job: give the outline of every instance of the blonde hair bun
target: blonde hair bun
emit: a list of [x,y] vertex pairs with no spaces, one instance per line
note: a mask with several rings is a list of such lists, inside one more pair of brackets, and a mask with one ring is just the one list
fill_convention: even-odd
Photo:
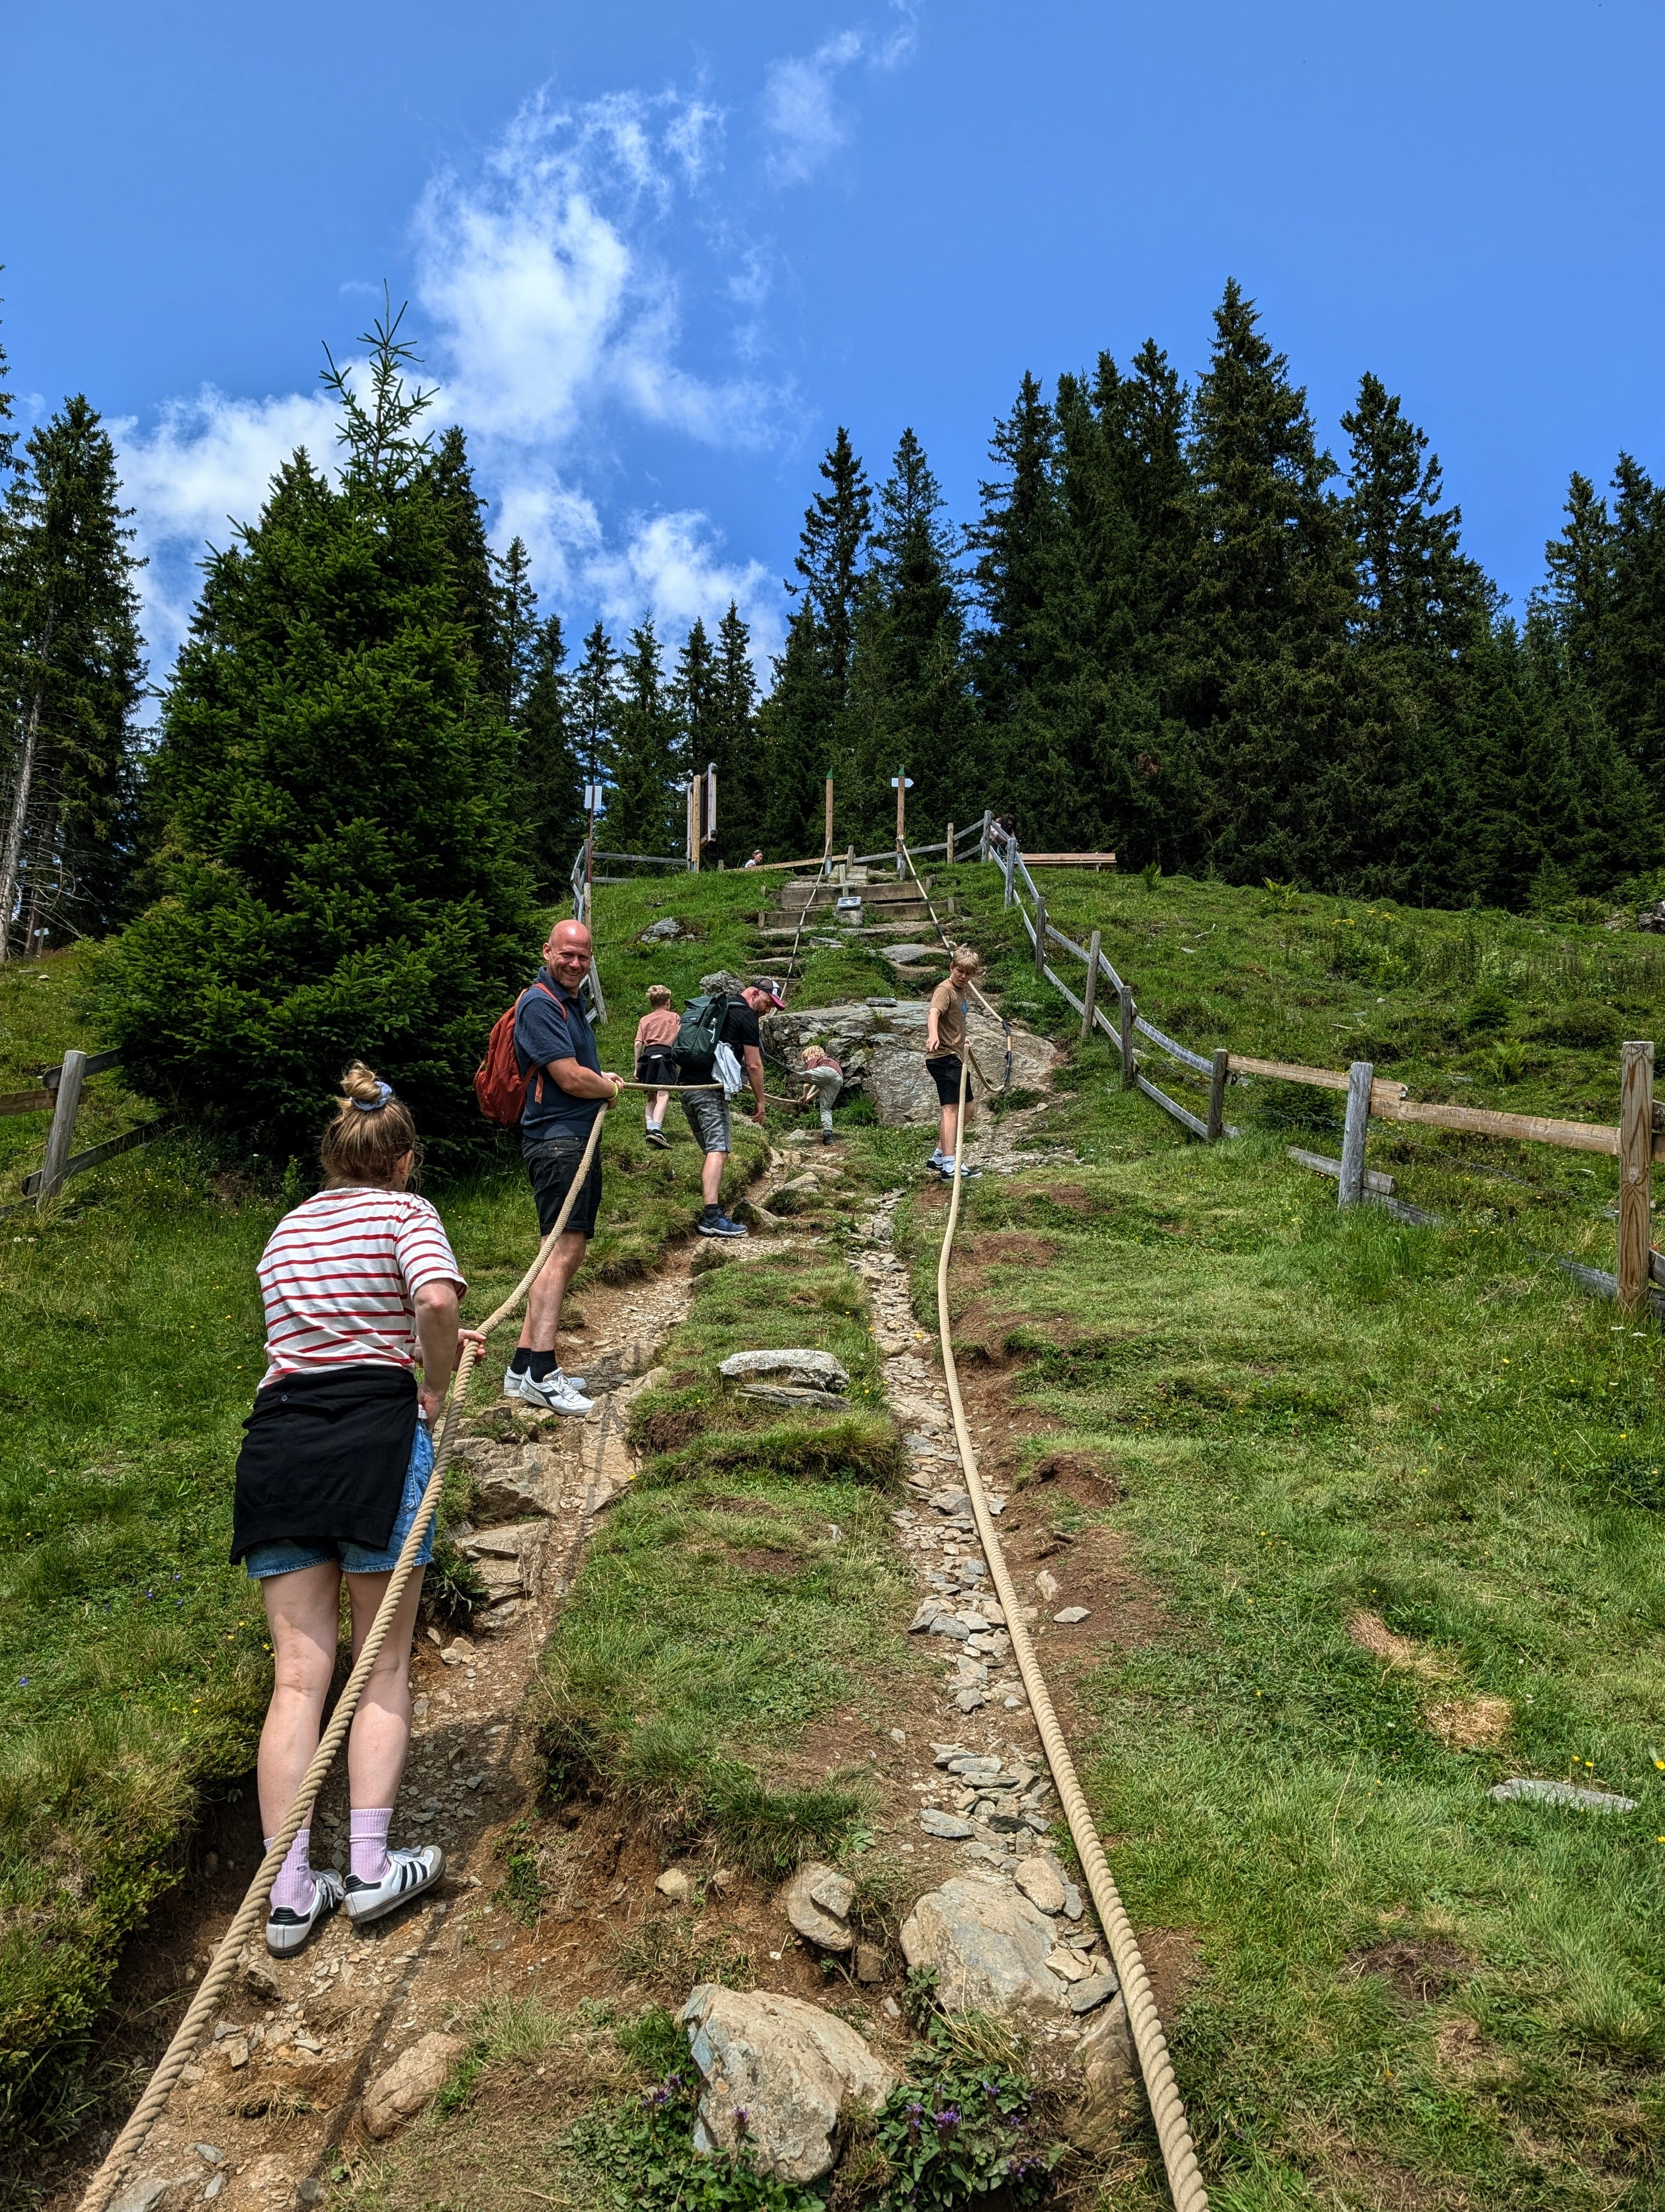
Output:
[[383,1085],[374,1071],[361,1060],[355,1060],[346,1069],[341,1079],[341,1092],[345,1098],[358,1105],[371,1107],[383,1103]]

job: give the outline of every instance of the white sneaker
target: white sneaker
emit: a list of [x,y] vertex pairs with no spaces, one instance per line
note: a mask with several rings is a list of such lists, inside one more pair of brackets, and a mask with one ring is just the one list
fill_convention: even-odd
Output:
[[511,1370],[505,1376],[503,1389],[505,1396],[520,1399],[540,1409],[581,1418],[592,1410],[593,1401],[583,1395],[578,1385],[584,1378],[568,1378],[557,1368],[541,1382],[534,1380],[529,1372],[517,1373]]
[[265,1940],[269,1952],[276,1956],[290,1955],[303,1948],[318,1925],[342,1904],[344,1892],[342,1877],[334,1869],[327,1868],[313,1869],[314,1887],[311,1905],[304,1913],[285,1906],[269,1911],[265,1930]]
[[349,1919],[355,1926],[376,1920],[434,1886],[443,1875],[447,1861],[442,1849],[435,1844],[416,1847],[398,1847],[389,1851],[389,1868],[380,1881],[371,1882],[349,1875],[345,1884],[345,1908]]

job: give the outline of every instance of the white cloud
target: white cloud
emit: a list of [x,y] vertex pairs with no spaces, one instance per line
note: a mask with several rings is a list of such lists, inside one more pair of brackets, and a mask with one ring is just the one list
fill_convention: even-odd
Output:
[[770,573],[756,559],[739,565],[724,562],[712,538],[708,517],[691,509],[637,519],[624,545],[597,555],[586,565],[585,580],[605,619],[619,630],[638,623],[645,611],[653,613],[662,635],[678,641],[697,617],[713,635],[732,600],[751,625],[753,661],[763,674],[769,655],[779,651],[782,635],[779,590]]
[[827,40],[810,56],[785,58],[772,64],[766,73],[761,113],[764,131],[776,143],[768,161],[771,179],[780,185],[808,182],[849,139],[849,123],[834,98],[838,74],[860,60],[871,69],[889,70],[910,58],[915,45],[915,18],[908,0],[892,0],[892,12],[899,20],[886,36],[864,28],[848,29]]
[[133,507],[137,551],[150,563],[141,578],[145,631],[151,646],[153,672],[158,674],[186,629],[198,582],[197,566],[210,545],[222,550],[232,542],[235,524],[253,522],[264,505],[273,473],[298,447],[305,447],[316,465],[330,466],[336,454],[337,409],[324,392],[238,400],[205,385],[194,398],[167,401],[154,429],[141,433],[131,417],[108,424],[118,449],[125,499]]

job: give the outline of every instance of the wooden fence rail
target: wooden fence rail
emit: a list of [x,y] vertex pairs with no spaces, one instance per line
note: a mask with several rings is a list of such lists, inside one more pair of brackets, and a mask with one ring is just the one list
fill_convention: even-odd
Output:
[[[1302,1164],[1337,1176],[1339,1205],[1346,1207],[1370,1200],[1409,1222],[1429,1223],[1434,1218],[1392,1197],[1392,1179],[1374,1176],[1364,1167],[1368,1122],[1372,1119],[1440,1128],[1504,1140],[1537,1143],[1612,1158],[1620,1162],[1617,1269],[1613,1275],[1570,1261],[1561,1263],[1585,1286],[1616,1297],[1626,1311],[1657,1310],[1664,1316],[1665,1258],[1653,1249],[1650,1225],[1650,1165],[1665,1158],[1665,1109],[1653,1100],[1653,1043],[1630,1040],[1622,1048],[1619,1126],[1409,1098],[1406,1085],[1376,1079],[1372,1064],[1358,1061],[1346,1073],[1218,1050],[1207,1057],[1183,1045],[1139,1013],[1133,992],[1103,954],[1099,930],[1084,948],[1053,925],[1029,867],[1073,858],[1021,854],[1015,841],[985,828],[982,849],[1003,871],[1003,904],[1016,905],[1033,951],[1036,977],[1049,981],[1081,1018],[1081,1037],[1100,1031],[1119,1046],[1123,1087],[1137,1090],[1202,1141],[1215,1142],[1239,1133],[1224,1121],[1227,1084],[1257,1079],[1291,1082],[1346,1095],[1347,1105],[1340,1161],[1297,1152]],[[1210,1093],[1206,1120],[1178,1103],[1142,1073],[1133,1039],[1143,1036],[1188,1074],[1207,1080]],[[1054,947],[1088,969],[1085,997],[1066,986],[1044,956]],[[1117,994],[1116,1018],[1113,1022],[1096,1003],[1100,977]]]

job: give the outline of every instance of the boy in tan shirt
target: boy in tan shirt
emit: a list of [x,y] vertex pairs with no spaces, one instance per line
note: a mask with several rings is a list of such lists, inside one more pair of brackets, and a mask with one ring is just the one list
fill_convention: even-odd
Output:
[[[939,1142],[927,1166],[946,1180],[971,1170],[957,1168],[959,1088],[967,1036],[966,989],[981,967],[980,956],[969,946],[958,946],[951,954],[949,976],[933,992],[927,1019],[925,1065],[935,1085],[940,1107]],[[966,1093],[968,1106],[973,1095],[969,1084]]]

